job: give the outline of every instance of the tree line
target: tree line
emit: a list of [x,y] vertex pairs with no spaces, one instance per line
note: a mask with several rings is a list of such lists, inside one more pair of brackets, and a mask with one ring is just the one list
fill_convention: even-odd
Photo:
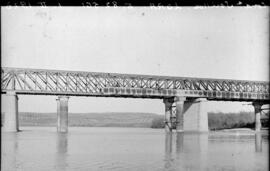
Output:
[[[233,129],[231,128],[254,128],[255,126],[255,121],[254,123],[255,117],[255,116],[253,112],[245,112],[241,111],[243,112],[236,113],[210,112],[208,114],[208,125],[210,130]],[[165,126],[164,120],[164,116],[159,116],[161,117],[154,118],[152,121],[151,129],[152,128],[164,128]],[[261,119],[262,127],[268,127],[269,123],[269,120],[267,119]]]

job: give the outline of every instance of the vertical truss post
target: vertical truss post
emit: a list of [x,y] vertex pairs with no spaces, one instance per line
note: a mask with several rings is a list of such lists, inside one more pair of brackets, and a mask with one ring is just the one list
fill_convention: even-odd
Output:
[[12,73],[12,90],[15,91],[16,86],[15,73]]

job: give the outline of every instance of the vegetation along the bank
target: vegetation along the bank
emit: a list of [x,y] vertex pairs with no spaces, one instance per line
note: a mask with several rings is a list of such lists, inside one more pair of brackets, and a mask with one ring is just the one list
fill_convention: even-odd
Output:
[[[255,124],[254,122],[254,118],[255,116],[253,112],[249,112],[229,113],[224,113],[220,112],[216,113],[212,112],[209,112],[208,115],[208,121],[209,129],[212,130],[230,129],[235,128],[254,128]],[[163,117],[161,117],[153,119],[151,127],[154,128],[164,128],[165,126]],[[264,120],[262,120],[262,126],[264,127],[268,127],[268,119]]]

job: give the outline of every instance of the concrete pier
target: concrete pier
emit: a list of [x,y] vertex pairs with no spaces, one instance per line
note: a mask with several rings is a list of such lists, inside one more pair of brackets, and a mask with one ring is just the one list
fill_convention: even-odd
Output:
[[172,114],[172,109],[173,99],[164,99],[163,101],[165,105],[165,131],[167,132],[171,132],[172,130],[172,122],[171,118]]
[[18,130],[18,97],[16,94],[16,92],[7,92],[6,94],[2,95],[3,98],[1,104],[2,111],[0,112],[3,112],[2,119],[2,128],[3,132],[17,132]]
[[175,103],[175,107],[176,127],[176,132],[192,131],[195,132],[208,132],[208,114],[207,99],[205,98],[198,98],[186,99],[186,97],[180,96],[168,99],[164,99],[163,101],[165,105],[165,130],[168,131],[172,131],[172,125],[173,127],[172,118],[172,104]]
[[198,98],[186,101],[185,100],[184,107],[184,130],[187,131],[204,132],[208,132],[208,114],[207,99],[203,98]]
[[256,103],[253,103],[254,108],[255,112],[255,131],[258,132],[261,130],[261,110],[262,104],[258,103],[254,102]]
[[57,100],[57,132],[68,132],[68,101],[69,97],[65,96],[59,96]]
[[184,130],[184,103],[186,99],[185,97],[175,97],[174,102],[175,100],[176,110],[176,132],[183,132]]

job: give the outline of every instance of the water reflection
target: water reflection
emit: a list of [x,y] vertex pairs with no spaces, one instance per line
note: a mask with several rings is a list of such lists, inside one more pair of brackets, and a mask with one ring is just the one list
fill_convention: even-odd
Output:
[[166,132],[165,135],[165,164],[164,162],[165,166],[165,170],[170,170],[170,169],[172,166],[173,159],[172,156],[172,139],[173,133],[171,132]]
[[[200,170],[206,167],[207,165],[208,138],[208,134],[206,133],[188,133],[180,132],[178,133],[166,133],[165,140],[165,153],[166,151],[165,160],[165,170],[169,170],[172,168],[191,170]],[[174,143],[174,138],[176,139]],[[175,151],[172,150],[175,149]]]
[[260,133],[256,133],[255,136],[255,151],[258,152],[262,152],[262,134]]
[[[255,134],[251,131],[247,132],[225,132],[219,131],[203,134],[183,132],[179,133],[174,132],[165,134],[163,130],[141,129],[113,128],[71,128],[69,134],[52,132],[51,129],[40,128],[40,131],[23,131],[15,134],[10,133],[2,135],[2,139],[1,170],[5,171],[22,170],[32,171],[41,170],[55,170],[59,171],[70,170],[115,170],[122,171],[127,170],[131,171],[144,170],[176,171],[183,170],[267,170],[269,156],[268,152],[269,146],[268,133],[264,132]],[[30,128],[34,130],[38,128]]]
[[166,156],[171,154],[172,152],[172,134],[174,133],[170,132],[166,132],[165,135],[165,152]]
[[56,170],[62,171],[66,170],[67,167],[68,169],[68,164],[66,160],[67,156],[68,148],[68,134],[66,133],[58,133],[57,136],[56,141],[57,139],[56,150]]
[[7,140],[8,138],[9,142],[4,144],[1,149],[4,150],[1,153],[2,158],[6,158],[6,159],[1,165],[1,170],[3,170],[3,168],[8,168],[10,170],[17,170],[17,166],[18,164],[17,160],[18,150],[18,138],[16,133],[8,133],[7,136]]
[[177,154],[181,154],[183,152],[184,144],[184,132],[179,132],[178,134],[177,132],[176,145],[176,150]]

